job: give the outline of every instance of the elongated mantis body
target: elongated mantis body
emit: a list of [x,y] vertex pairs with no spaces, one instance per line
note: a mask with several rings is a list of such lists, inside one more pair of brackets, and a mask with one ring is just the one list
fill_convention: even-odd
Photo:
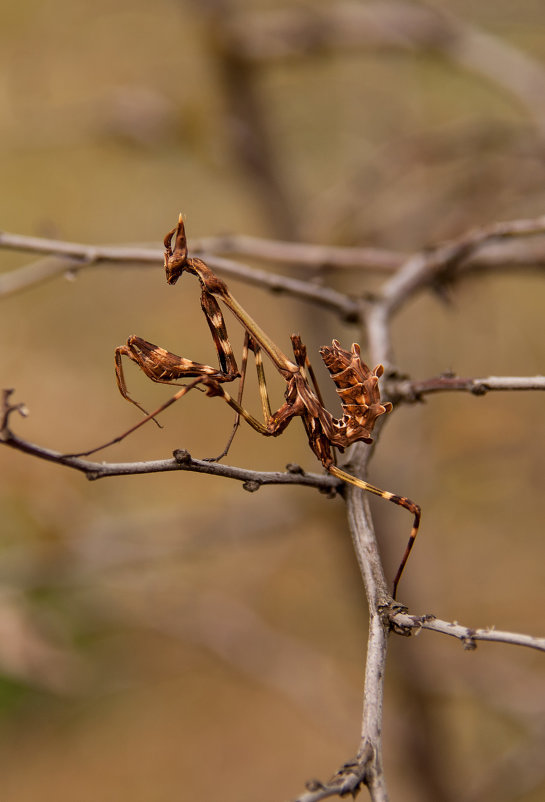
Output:
[[[118,386],[122,396],[134,404],[146,414],[145,418],[111,443],[119,441],[199,385],[210,396],[219,396],[236,411],[237,417],[233,432],[225,449],[218,459],[227,453],[240,419],[244,419],[254,430],[265,436],[280,436],[294,418],[301,417],[312,450],[328,472],[346,482],[407,509],[414,517],[410,537],[394,580],[393,591],[394,597],[419,528],[421,513],[420,507],[409,499],[378,488],[344,471],[335,464],[334,447],[341,451],[358,441],[372,442],[371,433],[378,417],[390,411],[392,406],[389,402],[381,403],[378,382],[384,368],[380,364],[372,370],[361,359],[359,344],[353,344],[350,351],[343,349],[337,340],[320,349],[321,356],[334,382],[341,401],[343,416],[336,419],[325,407],[306,350],[299,335],[291,335],[294,359],[289,359],[232,296],[226,284],[200,258],[189,258],[184,224],[180,214],[178,225],[165,236],[165,267],[167,282],[173,286],[185,271],[196,276],[201,286],[201,306],[212,335],[218,355],[219,367],[215,368],[179,356],[136,336],[129,337],[126,344],[118,347],[115,353],[115,367]],[[192,380],[150,415],[128,393],[123,370],[122,357],[129,357],[154,382],[174,384],[181,380]],[[263,415],[261,422],[241,404],[249,350],[254,353]],[[286,383],[284,402],[275,412],[271,411],[262,358],[264,352]],[[227,307],[243,327],[245,334],[241,372],[238,367],[228,336],[225,320],[218,301]],[[232,397],[223,385],[240,379],[237,399]]]

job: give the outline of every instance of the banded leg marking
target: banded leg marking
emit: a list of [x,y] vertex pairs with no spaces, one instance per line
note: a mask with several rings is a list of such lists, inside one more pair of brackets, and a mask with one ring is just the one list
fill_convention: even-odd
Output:
[[335,465],[331,465],[327,470],[332,474],[343,481],[354,485],[364,490],[380,497],[406,509],[414,515],[413,524],[407,545],[400,564],[394,579],[393,588],[393,598],[396,599],[397,588],[417,535],[421,518],[421,507],[409,499],[378,488],[365,481],[352,476],[340,469]]

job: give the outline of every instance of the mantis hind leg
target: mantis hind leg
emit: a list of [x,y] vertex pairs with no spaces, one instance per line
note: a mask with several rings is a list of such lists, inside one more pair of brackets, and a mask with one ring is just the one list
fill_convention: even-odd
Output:
[[393,598],[396,599],[397,588],[412,549],[419,529],[421,517],[421,507],[406,497],[399,496],[389,491],[380,489],[361,479],[356,478],[334,465],[327,467],[328,472],[345,482],[349,483],[364,490],[380,497],[406,509],[414,515],[413,524],[407,545],[400,564],[395,576],[393,586]]

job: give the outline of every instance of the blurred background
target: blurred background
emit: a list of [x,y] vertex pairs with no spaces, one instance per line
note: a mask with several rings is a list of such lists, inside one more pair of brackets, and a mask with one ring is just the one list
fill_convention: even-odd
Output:
[[[91,243],[141,243],[157,247],[182,210],[190,238],[232,232],[329,244],[367,245],[406,253],[495,220],[538,216],[545,212],[545,18],[536,0],[419,3],[226,0],[3,2],[0,32],[0,227],[6,231]],[[3,798],[12,802],[203,799],[270,802],[294,797],[310,777],[327,778],[358,744],[366,635],[366,605],[341,503],[304,489],[265,488],[251,495],[230,481],[183,473],[87,481],[76,472],[0,449],[0,768]],[[370,481],[420,502],[424,511],[422,530],[399,592],[411,610],[465,623],[542,634],[545,409],[540,394],[495,394],[481,398],[451,393],[392,415],[371,466]],[[113,352],[133,332],[189,358],[214,364],[214,348],[200,311],[198,283],[190,277],[168,288],[160,262],[155,267],[102,265],[0,299],[0,387],[14,387],[31,414],[14,422],[20,436],[60,451],[84,450],[122,431],[139,418],[114,385]],[[423,632],[418,638],[392,638],[388,668],[384,732],[387,779],[392,799],[432,801],[541,800],[545,792],[543,655],[506,646],[482,645],[471,654],[446,637]],[[395,358],[400,370],[421,379],[449,370],[465,376],[543,374],[545,285],[539,273],[519,269],[464,281],[444,301],[427,294],[408,305],[394,325]],[[233,417],[223,405],[194,393],[162,415],[163,430],[150,425],[102,456],[111,461],[168,457],[176,447],[203,458],[222,451]],[[316,349],[334,336],[348,346],[359,332],[319,309],[230,280],[232,292],[284,350],[291,332],[300,332],[323,380]],[[288,461],[319,470],[297,423],[273,442],[241,428],[227,461],[255,469],[282,469]],[[378,501],[372,508],[390,579],[397,567],[411,523],[407,513]],[[331,271],[324,279],[340,289],[361,294],[381,285],[381,273]],[[152,409],[170,394],[128,366],[127,379],[133,396]],[[6,273],[37,258],[2,250],[0,270]],[[236,351],[243,341],[234,321],[229,329]],[[254,383],[249,382],[248,405],[259,408]],[[271,376],[271,392],[280,404],[282,386]]]

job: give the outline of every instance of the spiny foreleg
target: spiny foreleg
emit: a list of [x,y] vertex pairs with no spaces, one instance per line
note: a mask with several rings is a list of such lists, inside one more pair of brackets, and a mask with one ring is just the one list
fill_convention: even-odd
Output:
[[164,349],[137,336],[134,335],[128,338],[126,345],[120,346],[115,350],[115,371],[118,388],[122,396],[136,406],[147,415],[149,414],[140,404],[131,397],[128,391],[124,374],[122,358],[127,357],[136,363],[149,379],[157,383],[176,384],[178,379],[191,378],[197,378],[205,375],[217,378],[223,375],[220,371],[209,366],[186,359]]
[[[240,376],[234,360],[228,362],[229,372],[181,357],[141,338],[134,335],[129,337],[126,344],[115,349],[115,369],[117,384],[121,395],[144,413],[145,417],[120,435],[94,449],[71,456],[88,456],[120,441],[151,420],[160,425],[155,417],[185,395],[191,389],[203,389],[199,386],[206,378],[218,382],[230,382]],[[177,386],[180,379],[194,379],[188,385],[181,385],[182,389],[161,405],[151,414],[138,402],[130,396],[127,387],[123,367],[123,357],[127,357],[137,364],[146,376],[154,382]]]

